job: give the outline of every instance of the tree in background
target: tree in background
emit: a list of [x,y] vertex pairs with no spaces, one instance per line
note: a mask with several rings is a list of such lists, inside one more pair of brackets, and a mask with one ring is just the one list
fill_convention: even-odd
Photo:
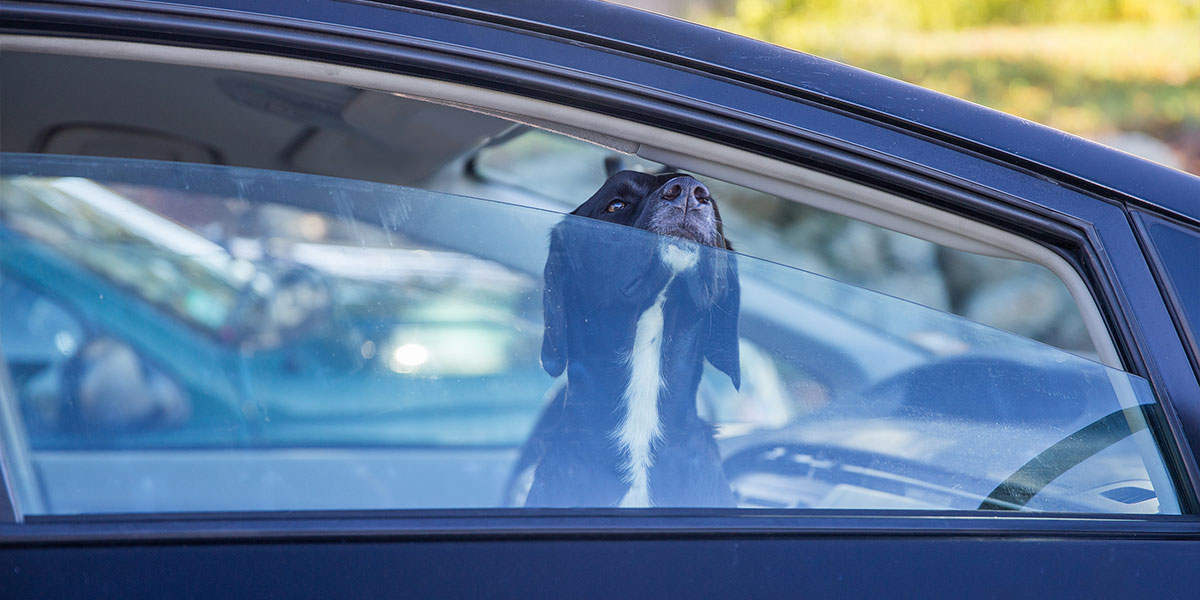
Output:
[[674,0],[624,0],[626,4],[675,15],[726,30],[818,55],[937,90],[1082,136],[1094,139],[1200,174],[1200,0],[852,0],[716,0],[681,2]]

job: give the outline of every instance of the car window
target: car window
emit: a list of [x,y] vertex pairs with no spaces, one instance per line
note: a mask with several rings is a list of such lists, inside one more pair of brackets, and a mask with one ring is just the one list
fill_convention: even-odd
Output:
[[[0,346],[10,374],[7,414],[17,414],[28,441],[18,457],[37,475],[13,482],[36,502],[28,514],[246,510],[522,507],[539,493],[536,475],[564,407],[552,331],[568,312],[594,321],[571,331],[618,332],[630,318],[625,304],[646,281],[620,269],[662,255],[693,302],[720,297],[705,326],[731,334],[704,351],[705,365],[692,407],[707,424],[736,507],[1013,510],[1178,513],[1178,502],[1151,430],[1156,401],[1146,381],[1035,340],[817,273],[584,217],[413,187],[260,169],[114,158],[5,154],[0,165]],[[582,445],[566,451],[587,465],[616,456],[609,445]],[[615,439],[601,419],[577,424],[578,439]],[[582,268],[589,286],[566,285],[558,274]],[[645,362],[632,350],[622,358],[631,368]],[[713,279],[687,280],[691,266]],[[731,303],[727,291],[735,283],[741,300]],[[581,475],[582,485],[612,475]]]
[[1186,339],[1190,337],[1193,359],[1200,365],[1200,274],[1192,258],[1200,255],[1200,231],[1144,214],[1138,214],[1139,219],[1145,222],[1154,256],[1163,268],[1167,279],[1168,294],[1176,308],[1181,327],[1184,331]]

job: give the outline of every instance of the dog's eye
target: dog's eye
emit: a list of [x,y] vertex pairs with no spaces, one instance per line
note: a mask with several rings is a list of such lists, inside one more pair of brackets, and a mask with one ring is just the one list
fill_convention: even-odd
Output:
[[606,212],[611,213],[622,210],[627,207],[627,203],[621,200],[614,200],[608,204],[606,208]]

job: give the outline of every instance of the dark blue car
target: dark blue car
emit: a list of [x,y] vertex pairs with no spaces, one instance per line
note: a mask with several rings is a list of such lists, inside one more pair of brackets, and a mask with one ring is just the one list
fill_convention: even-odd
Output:
[[[1200,586],[1200,267],[1200,179],[977,106],[817,58],[602,2],[286,2],[81,0],[0,5],[0,475],[0,589],[15,597],[348,596],[760,597],[804,595],[1190,597]],[[736,264],[736,366],[704,364],[693,409],[710,428],[734,505],[718,508],[688,501],[525,506],[568,377],[544,362],[552,293],[548,264],[635,260],[632,249],[682,243],[699,264]],[[642,230],[569,214],[619,171],[692,174],[717,203],[734,250],[672,241]],[[570,249],[550,244],[564,226],[578,235]],[[618,435],[583,422],[579,439]],[[636,370],[634,351],[611,358]]]

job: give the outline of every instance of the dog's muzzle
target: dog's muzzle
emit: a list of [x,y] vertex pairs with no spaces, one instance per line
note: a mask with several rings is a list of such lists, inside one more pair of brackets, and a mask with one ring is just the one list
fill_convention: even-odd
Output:
[[651,208],[650,231],[663,235],[670,235],[713,246],[719,245],[719,235],[717,230],[715,212],[712,207],[709,190],[699,181],[689,176],[679,176],[669,181],[654,193]]

